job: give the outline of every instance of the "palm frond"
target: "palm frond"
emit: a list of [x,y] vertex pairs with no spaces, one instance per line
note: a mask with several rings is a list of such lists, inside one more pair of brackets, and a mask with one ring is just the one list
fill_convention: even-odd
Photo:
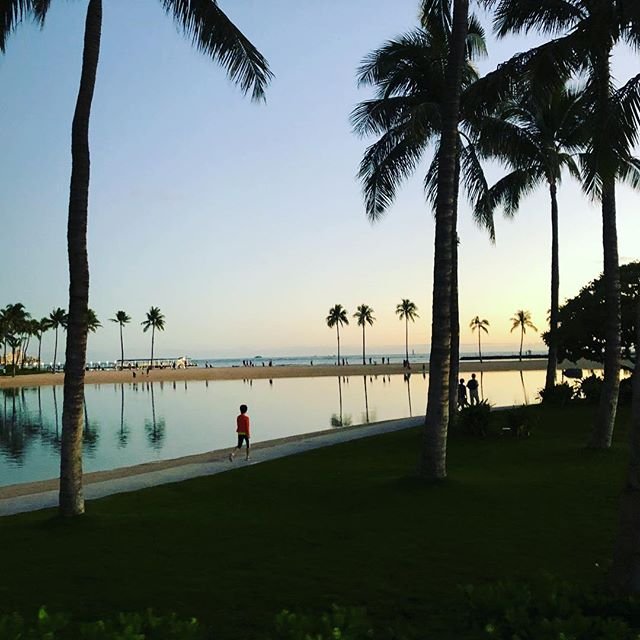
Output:
[[486,33],[479,19],[473,13],[469,17],[466,44],[466,54],[468,59],[473,60],[486,57],[488,54],[486,43]]
[[494,30],[499,37],[503,37],[509,33],[527,32],[533,29],[546,33],[554,33],[565,32],[573,27],[585,15],[579,4],[566,0],[500,0],[494,14]]
[[434,155],[425,175],[423,182],[423,187],[426,199],[435,215],[435,213],[437,202],[437,188],[439,160],[439,144],[434,150]]
[[519,208],[520,200],[536,188],[542,181],[542,175],[534,174],[525,169],[515,169],[493,185],[482,198],[477,201],[475,207],[478,211],[474,212],[474,216],[486,217],[498,208],[502,207],[505,217],[513,217]]
[[366,213],[372,222],[380,219],[394,200],[396,192],[403,180],[407,178],[415,169],[428,142],[428,136],[419,135],[409,126],[398,129],[393,129],[384,134],[379,140],[368,148],[361,162],[358,177],[362,182]]
[[492,243],[495,243],[495,228],[492,209],[484,207],[474,207],[475,203],[487,197],[489,189],[480,160],[477,154],[474,144],[471,143],[464,146],[461,151],[459,156],[461,177],[468,198],[473,208],[473,214],[474,220],[478,226],[486,230]]
[[396,96],[387,98],[367,100],[360,103],[354,108],[350,116],[350,121],[356,134],[363,137],[374,134],[381,134],[413,118],[418,118],[424,121],[426,127],[430,127],[429,123],[440,123],[440,107],[438,103],[424,100],[418,97],[410,96]]
[[216,0],[161,0],[163,7],[174,19],[197,48],[220,64],[225,70],[229,78],[238,85],[244,94],[251,92],[252,101],[260,101],[265,99],[265,89],[273,76],[265,58],[231,21],[217,5]]
[[626,183],[632,188],[637,190],[640,189],[640,159],[636,157],[630,157],[620,168],[618,174],[620,180]]
[[24,19],[33,15],[33,0],[0,0],[0,52],[5,53],[6,41],[8,37]]

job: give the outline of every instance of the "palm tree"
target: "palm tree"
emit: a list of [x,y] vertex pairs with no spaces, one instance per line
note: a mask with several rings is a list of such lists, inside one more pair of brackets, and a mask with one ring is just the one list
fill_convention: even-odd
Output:
[[123,367],[124,357],[123,334],[123,329],[124,325],[130,322],[131,318],[125,311],[119,310],[116,314],[115,318],[111,318],[110,321],[119,323],[120,332],[121,352],[121,368]]
[[582,146],[582,115],[580,107],[579,92],[567,89],[563,84],[548,91],[537,90],[535,77],[532,82],[517,87],[516,96],[502,104],[495,115],[486,116],[482,124],[482,131],[478,144],[485,154],[498,158],[506,163],[511,171],[490,189],[476,204],[476,208],[485,208],[492,211],[499,206],[503,206],[506,214],[511,216],[517,211],[521,198],[533,190],[541,183],[545,183],[549,191],[551,216],[551,294],[549,344],[545,389],[550,391],[556,383],[557,355],[557,335],[559,311],[559,245],[557,189],[561,182],[562,170],[566,168],[574,177],[580,179],[580,172],[573,156]]
[[407,362],[409,361],[408,346],[408,321],[415,322],[415,319],[419,317],[417,312],[418,308],[413,302],[408,299],[403,299],[396,307],[395,313],[398,315],[400,320],[405,319],[405,357]]
[[[16,351],[23,346],[23,336],[29,329],[30,314],[26,310],[22,303],[8,304],[3,310],[3,320],[5,324],[5,349],[7,344],[12,348],[12,364],[13,376],[15,376],[16,370]],[[6,361],[6,350],[5,352],[5,363]]]
[[41,369],[41,348],[42,338],[45,332],[52,326],[49,317],[43,317],[37,323],[37,328],[35,334],[38,341],[38,371],[42,370]]
[[523,338],[527,328],[537,331],[537,328],[532,324],[530,311],[518,310],[514,316],[510,319],[512,323],[511,332],[518,328],[520,329],[521,333],[519,360],[522,361]]
[[154,307],[152,306],[146,315],[146,320],[141,323],[143,327],[143,332],[147,332],[150,327],[152,330],[151,351],[150,368],[153,368],[154,350],[154,346],[155,330],[163,331],[165,327],[165,318],[158,307]]
[[49,321],[49,326],[55,330],[54,356],[53,361],[53,372],[57,371],[56,370],[58,339],[58,331],[59,327],[66,328],[68,317],[65,310],[59,307],[51,311],[48,319]]
[[[86,17],[81,78],[72,127],[72,164],[68,226],[68,247],[70,280],[69,295],[69,319],[66,354],[66,372],[64,384],[63,427],[60,488],[60,511],[63,516],[81,515],[85,510],[82,490],[82,440],[84,385],[87,339],[87,313],[89,293],[89,272],[86,235],[90,167],[88,134],[92,102],[96,79],[101,37],[102,17],[102,0],[89,0]],[[231,80],[236,83],[245,94],[251,92],[253,101],[263,100],[265,89],[272,76],[266,60],[218,6],[217,0],[185,3],[181,0],[161,0],[162,6],[174,19],[185,35],[204,53],[223,66]],[[7,37],[24,18],[32,17],[42,25],[50,4],[50,0],[4,0],[5,8],[0,17],[0,51],[4,52]]]
[[584,82],[582,97],[585,128],[589,133],[581,160],[583,191],[601,202],[603,229],[605,304],[607,311],[604,374],[604,383],[597,415],[588,445],[597,448],[608,448],[611,443],[617,407],[620,366],[620,286],[616,212],[616,181],[626,180],[636,185],[640,182],[640,163],[632,157],[632,150],[637,140],[638,98],[640,91],[640,76],[635,76],[616,90],[611,69],[614,46],[625,41],[637,50],[640,45],[640,10],[637,3],[623,0],[596,1],[590,0],[546,0],[524,3],[519,0],[491,0],[497,7],[495,24],[498,35],[535,29],[560,36],[517,57],[510,65],[522,69],[551,61],[551,70],[580,77]]
[[366,365],[365,350],[365,327],[367,323],[372,326],[375,320],[374,310],[366,304],[362,304],[357,307],[357,312],[352,316],[357,319],[357,324],[362,327],[362,348],[363,346],[362,359],[363,365]]
[[98,328],[102,327],[102,326],[94,310],[88,307],[87,312],[87,326],[88,332],[95,333]]
[[342,306],[341,304],[336,304],[329,310],[329,314],[326,318],[327,327],[331,328],[336,327],[337,335],[337,363],[339,366],[341,362],[340,357],[340,337],[339,330],[340,326],[349,324],[347,312]]
[[478,334],[478,341],[479,359],[482,364],[481,341],[481,335],[482,331],[488,334],[489,321],[485,319],[480,320],[479,316],[475,316],[471,321],[469,325],[473,332],[477,330]]
[[451,350],[456,351],[454,358],[457,367],[459,324],[457,309],[457,191],[461,171],[469,191],[477,195],[486,187],[472,144],[464,147],[459,127],[461,90],[478,76],[464,56],[480,52],[484,45],[480,25],[468,16],[468,0],[454,0],[452,13],[450,4],[437,0],[422,0],[423,33],[413,32],[396,43],[392,42],[381,49],[377,61],[375,54],[360,69],[360,83],[379,85],[378,100],[362,103],[351,116],[357,131],[362,134],[381,133],[381,139],[368,149],[361,165],[360,176],[363,180],[368,214],[372,220],[379,218],[392,202],[399,184],[415,170],[428,143],[437,139],[436,155],[425,181],[426,189],[435,195],[436,234],[434,260],[434,285],[431,363],[432,373],[429,379],[429,399],[420,469],[421,476],[437,478],[446,476],[446,439],[449,411],[441,405],[449,394],[452,361]]

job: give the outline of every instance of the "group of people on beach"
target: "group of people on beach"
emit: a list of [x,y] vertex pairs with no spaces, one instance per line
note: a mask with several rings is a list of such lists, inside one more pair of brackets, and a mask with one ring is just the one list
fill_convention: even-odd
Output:
[[[476,374],[472,372],[471,379],[465,384],[464,378],[460,378],[458,389],[458,408],[461,409],[467,406],[471,405],[471,406],[479,404],[479,384],[476,378]],[[467,398],[467,389],[469,392],[469,401]]]

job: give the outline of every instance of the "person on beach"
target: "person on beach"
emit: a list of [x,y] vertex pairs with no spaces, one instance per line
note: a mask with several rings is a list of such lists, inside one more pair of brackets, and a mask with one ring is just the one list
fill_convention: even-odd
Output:
[[469,390],[470,400],[470,404],[475,405],[479,404],[479,400],[478,389],[479,385],[475,373],[472,373],[471,378],[467,383],[467,387]]
[[458,389],[458,407],[461,409],[468,405],[467,396],[467,386],[465,386],[465,381],[462,377],[459,382]]
[[229,461],[233,462],[236,453],[242,449],[243,442],[246,442],[246,460],[249,461],[250,447],[250,420],[247,414],[248,407],[243,403],[240,407],[240,413],[237,417],[236,421],[237,425],[236,431],[237,435],[237,447],[229,455]]

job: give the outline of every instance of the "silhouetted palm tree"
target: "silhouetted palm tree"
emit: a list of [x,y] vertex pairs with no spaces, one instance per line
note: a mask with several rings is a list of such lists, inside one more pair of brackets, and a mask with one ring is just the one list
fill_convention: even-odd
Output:
[[154,349],[155,330],[163,331],[165,327],[165,318],[158,307],[154,307],[152,306],[146,315],[146,320],[141,323],[143,327],[143,332],[147,332],[150,327],[152,330],[151,351],[150,366],[153,369]]
[[54,356],[53,359],[53,370],[55,373],[57,358],[58,336],[58,329],[61,327],[66,329],[67,321],[67,315],[65,310],[59,307],[50,312],[49,319],[50,327],[55,330]]
[[362,361],[364,366],[366,364],[365,347],[365,327],[367,323],[372,326],[375,320],[374,310],[366,304],[362,304],[357,307],[357,312],[352,316],[357,319],[357,324],[362,327]]
[[479,359],[482,364],[481,341],[481,335],[482,331],[488,334],[489,321],[485,319],[480,320],[479,316],[475,316],[471,321],[469,326],[473,331],[478,331],[478,341]]
[[580,171],[573,157],[582,146],[584,133],[582,125],[583,117],[580,106],[580,93],[562,85],[549,91],[537,90],[535,78],[533,82],[516,85],[517,96],[502,104],[495,115],[487,116],[482,123],[482,132],[478,144],[485,154],[498,158],[507,164],[511,171],[494,185],[476,204],[476,208],[493,210],[499,206],[503,207],[506,215],[511,216],[518,210],[521,198],[531,192],[540,184],[546,184],[549,191],[551,215],[551,292],[549,346],[545,390],[549,391],[555,386],[557,363],[557,335],[559,304],[559,245],[557,188],[561,182],[563,169],[567,169],[575,178],[580,179]]
[[41,371],[41,348],[42,338],[45,332],[51,328],[51,320],[47,317],[42,317],[38,323],[37,333],[35,334],[38,341],[38,370]]
[[522,361],[523,338],[527,328],[537,331],[537,328],[532,324],[530,311],[518,310],[515,315],[511,318],[512,326],[510,332],[512,332],[516,329],[519,328],[521,332],[520,348],[519,355],[519,360]]
[[87,312],[87,327],[89,332],[94,333],[96,332],[98,328],[102,327],[101,323],[98,318],[94,310],[88,307]]
[[329,313],[326,319],[327,326],[330,328],[336,327],[337,337],[337,353],[338,365],[341,365],[340,352],[340,337],[339,330],[340,326],[349,324],[347,312],[340,303],[333,306],[335,307],[330,308]]
[[584,151],[581,155],[582,185],[585,192],[601,202],[603,227],[605,305],[607,310],[604,379],[598,412],[588,445],[597,448],[608,448],[611,443],[617,407],[620,367],[620,285],[616,211],[616,180],[625,180],[636,186],[640,183],[640,164],[631,156],[638,134],[640,75],[633,76],[622,88],[616,89],[612,73],[612,60],[616,44],[626,42],[637,50],[640,46],[640,3],[621,0],[543,0],[525,3],[520,0],[491,0],[497,7],[495,24],[498,35],[535,29],[560,36],[515,58],[509,65],[521,70],[546,62],[551,82],[555,82],[557,74],[579,76],[583,83],[582,97],[585,129],[589,134]]
[[123,367],[124,357],[123,334],[123,328],[125,324],[130,323],[131,319],[125,311],[119,310],[116,314],[115,318],[111,318],[110,321],[115,322],[119,324],[120,333],[121,351],[121,368]]
[[395,312],[401,320],[405,319],[405,343],[406,361],[409,362],[408,345],[408,321],[415,322],[415,319],[419,317],[417,312],[418,308],[413,302],[408,299],[402,299],[401,303],[397,304]]
[[[69,319],[65,367],[60,493],[60,512],[64,516],[78,515],[84,512],[84,499],[82,493],[82,440],[84,385],[87,339],[87,314],[89,291],[89,271],[86,236],[90,164],[88,135],[92,101],[95,86],[101,38],[102,16],[102,0],[89,0],[85,25],[83,57],[80,84],[72,126],[72,165],[67,236],[70,274]],[[244,93],[251,92],[253,100],[264,100],[264,92],[271,76],[266,60],[218,6],[217,0],[186,2],[182,0],[161,0],[161,4],[196,47],[223,67],[232,81],[239,85]],[[4,52],[7,37],[23,19],[31,17],[43,25],[51,0],[4,0],[4,10],[0,11],[0,51]]]

